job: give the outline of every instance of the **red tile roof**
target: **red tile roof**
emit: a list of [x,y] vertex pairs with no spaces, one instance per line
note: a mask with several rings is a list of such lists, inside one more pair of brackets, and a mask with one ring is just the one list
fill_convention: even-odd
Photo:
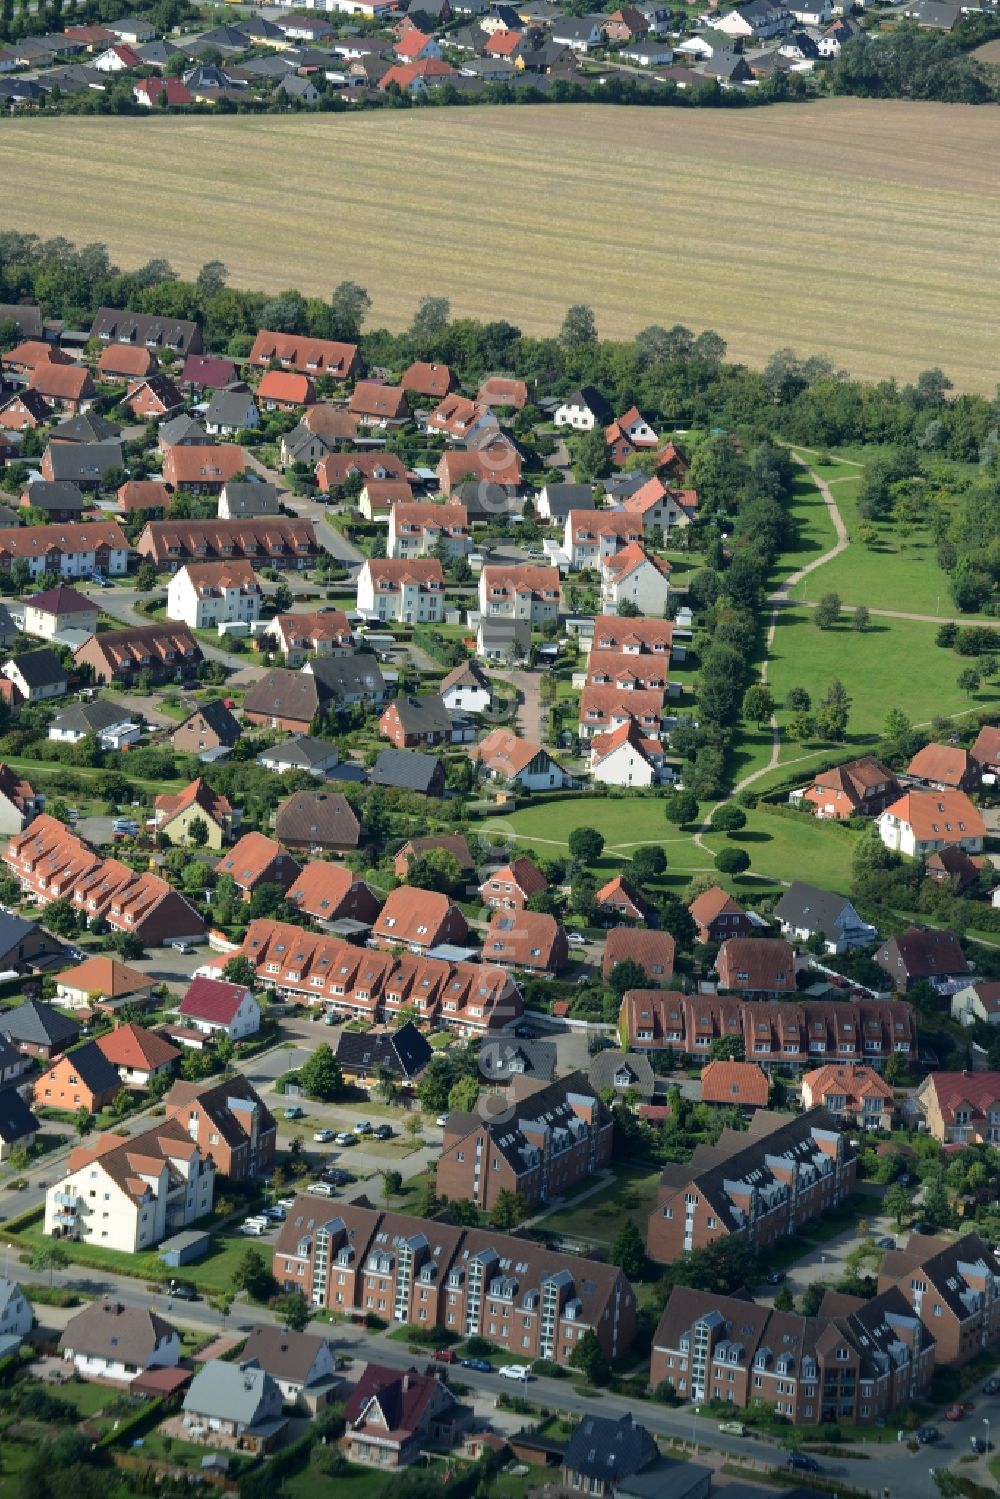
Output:
[[116,1067],[143,1070],[153,1070],[171,1063],[178,1059],[181,1054],[179,1049],[153,1032],[135,1024],[129,1024],[120,1027],[98,1038],[96,1043],[107,1059]]
[[768,1077],[757,1063],[722,1060],[716,1060],[707,1064],[702,1071],[701,1084],[701,1102],[734,1104],[751,1107],[766,1107],[769,1094]]
[[191,982],[177,1013],[186,1018],[193,1018],[220,1024],[230,1024],[234,1018],[247,991],[243,986],[220,980],[198,977]]

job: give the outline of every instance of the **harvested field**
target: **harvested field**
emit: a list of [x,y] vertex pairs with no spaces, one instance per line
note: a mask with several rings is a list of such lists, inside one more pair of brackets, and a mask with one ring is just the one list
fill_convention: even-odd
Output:
[[1000,242],[999,111],[955,106],[833,99],[812,105],[737,111],[572,106],[433,109],[347,115],[151,119],[27,119],[2,122],[0,156],[5,186],[4,227],[103,242],[126,267],[163,255],[184,275],[219,257],[236,284],[327,294],[342,277],[359,280],[374,297],[373,322],[402,327],[423,292],[447,295],[455,313],[508,319],[532,333],[553,332],[569,301],[591,302],[603,334],[627,336],[650,322],[717,328],[735,357],[760,365],[780,345],[827,355],[859,375],[906,377],[940,364],[960,388],[993,391],[997,382],[996,338],[1000,290],[988,271]]

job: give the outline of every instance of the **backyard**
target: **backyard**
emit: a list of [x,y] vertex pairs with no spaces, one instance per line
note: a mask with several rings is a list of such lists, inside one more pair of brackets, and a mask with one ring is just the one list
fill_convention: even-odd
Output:
[[629,1218],[645,1233],[647,1219],[655,1204],[661,1169],[642,1166],[616,1167],[614,1180],[597,1192],[580,1201],[567,1203],[544,1215],[536,1226],[545,1237],[558,1236],[567,1241],[576,1241],[586,1245],[608,1246],[624,1220]]

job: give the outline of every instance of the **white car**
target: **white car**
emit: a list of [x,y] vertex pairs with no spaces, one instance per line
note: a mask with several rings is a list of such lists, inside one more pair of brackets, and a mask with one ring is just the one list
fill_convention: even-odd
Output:
[[448,1114],[442,1114],[436,1117],[436,1126],[442,1128],[447,1127],[448,1118]]
[[312,1138],[315,1143],[328,1143],[334,1140],[336,1132],[328,1128],[322,1128],[315,1131]]
[[568,945],[580,947],[586,945],[588,939],[578,932],[570,932],[567,937]]
[[510,1380],[515,1380],[523,1383],[528,1381],[531,1377],[531,1372],[528,1365],[520,1364],[512,1364],[500,1367],[499,1374],[503,1377]]
[[327,1197],[332,1197],[336,1195],[336,1190],[332,1184],[322,1181],[312,1183],[308,1186],[307,1191],[312,1194]]

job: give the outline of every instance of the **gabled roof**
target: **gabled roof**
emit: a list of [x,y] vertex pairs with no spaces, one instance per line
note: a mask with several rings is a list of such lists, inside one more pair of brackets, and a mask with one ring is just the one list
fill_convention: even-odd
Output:
[[80,1033],[79,1025],[61,1014],[54,1008],[42,1000],[26,999],[16,1006],[0,1013],[0,1035],[5,1036],[15,1044],[47,1047],[65,1046],[76,1040]]
[[441,767],[441,761],[434,755],[392,748],[387,748],[380,751],[370,774],[371,784],[408,789],[426,794],[436,781]]
[[189,724],[193,718],[201,716],[208,728],[219,738],[221,743],[230,747],[236,743],[240,733],[240,725],[221,698],[213,698],[197,704],[173,731],[174,735],[181,728]]
[[70,1319],[58,1341],[58,1349],[112,1362],[122,1362],[145,1368],[159,1343],[176,1335],[174,1326],[148,1308],[125,1305],[116,1301],[94,1301]]
[[198,777],[177,794],[162,794],[156,797],[154,805],[162,825],[167,826],[182,813],[195,806],[210,820],[221,826],[232,814],[232,808],[227,798],[213,790],[202,777]]
[[278,807],[275,820],[275,830],[278,837],[287,843],[323,846],[357,846],[360,833],[360,820],[342,793],[301,791],[294,794]]
[[361,1033],[344,1029],[339,1036],[335,1054],[339,1062],[348,1069],[363,1069],[371,1076],[382,1070],[404,1081],[411,1081],[421,1073],[433,1055],[433,1051],[426,1039],[410,1021],[394,1032]]
[[745,910],[729,893],[719,886],[713,886],[696,897],[688,907],[689,913],[697,924],[707,926],[722,913],[746,915]]
[[151,988],[155,980],[149,976],[111,956],[97,955],[86,960],[79,965],[58,975],[57,985],[87,993],[98,993],[108,999],[122,998]]
[[[181,1052],[177,1047],[152,1031],[134,1023],[121,1026],[97,1039],[96,1044],[109,1062],[116,1068],[124,1067],[135,1070],[152,1070],[169,1065],[180,1058]],[[71,1057],[74,1061],[78,1053],[74,1052]]]
[[769,1084],[767,1076],[758,1064],[751,1062],[713,1060],[703,1068],[701,1079],[701,1101],[714,1103],[766,1108],[769,1094]]
[[267,1397],[278,1393],[270,1374],[244,1361],[231,1363],[216,1359],[204,1363],[196,1375],[183,1401],[183,1409],[203,1417],[231,1421],[243,1426],[251,1426]]
[[29,689],[38,689],[66,682],[68,675],[52,649],[44,648],[9,657],[7,664],[15,668]]
[[972,755],[960,747],[932,742],[922,747],[911,759],[906,769],[906,773],[918,779],[948,787],[959,787],[969,772]]
[[565,1449],[563,1467],[569,1472],[602,1481],[612,1489],[618,1481],[634,1475],[650,1465],[659,1455],[657,1444],[645,1427],[634,1423],[631,1414],[626,1414],[615,1419],[587,1414],[578,1424]]
[[844,897],[796,879],[784,892],[774,908],[774,915],[778,921],[787,923],[790,927],[820,933],[829,940],[836,940],[838,933],[838,920],[850,903]]
[[911,789],[890,805],[882,815],[886,818],[895,818],[902,824],[911,828],[917,842],[952,842],[986,837],[986,828],[982,815],[964,792],[956,790],[929,790]]
[[890,974],[901,972],[910,980],[957,976],[968,972],[968,966],[958,937],[952,932],[911,927],[888,940],[875,954],[875,961]]
[[591,1061],[588,1074],[591,1085],[601,1093],[608,1088],[617,1089],[634,1089],[645,1099],[651,1099],[655,1090],[655,1079],[651,1062],[645,1053],[610,1049],[605,1049],[597,1054]]
[[442,1395],[452,1402],[454,1398],[435,1374],[418,1374],[414,1368],[404,1371],[369,1362],[344,1407],[344,1418],[349,1428],[364,1423],[366,1412],[374,1399],[384,1419],[386,1435],[399,1437],[420,1431],[429,1414],[433,1401]]
[[[116,1068],[108,1059],[96,1041],[90,1041],[57,1058],[48,1071],[52,1072],[66,1067],[79,1076],[85,1086],[95,1095],[118,1091],[119,1077]],[[48,1072],[38,1081],[43,1083]]]
[[[8,1147],[14,1146],[20,1141],[40,1130],[40,1123],[13,1085],[0,1091],[0,1140]],[[0,1036],[0,1051],[3,1046],[3,1038]]]
[[305,1383],[312,1371],[323,1347],[329,1345],[329,1340],[320,1335],[264,1325],[256,1323],[245,1344],[243,1355],[245,1361],[254,1363],[278,1382]]
[[244,986],[221,980],[198,977],[193,979],[178,1009],[178,1013],[183,1017],[199,1019],[220,1024],[228,1024],[233,1021],[248,991]]
[[248,831],[219,860],[215,867],[217,874],[228,874],[241,889],[251,889],[269,873],[276,861],[283,860],[287,871],[291,872],[298,871],[299,866],[281,843],[257,831]]

